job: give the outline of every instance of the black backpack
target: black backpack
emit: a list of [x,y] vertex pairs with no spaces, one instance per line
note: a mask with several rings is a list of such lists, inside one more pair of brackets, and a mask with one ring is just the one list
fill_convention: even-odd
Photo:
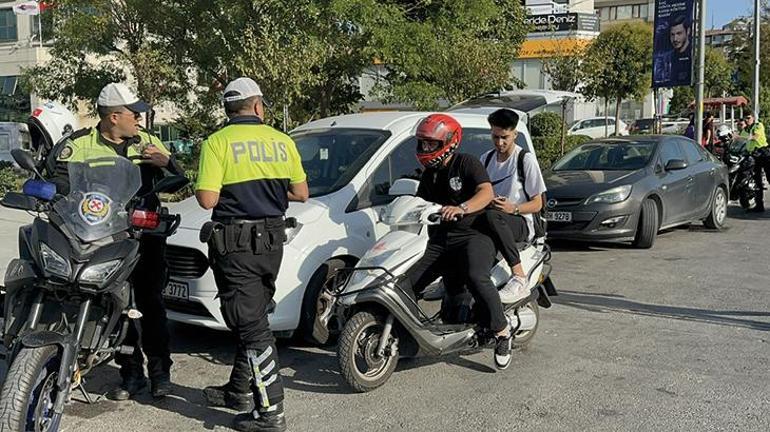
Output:
[[[547,229],[547,222],[545,219],[545,209],[546,197],[544,192],[542,195],[542,205],[540,211],[532,215],[533,217],[533,226],[535,233],[535,238],[545,237]],[[517,160],[517,173],[518,179],[521,185],[527,201],[531,201],[533,199],[526,190],[525,176],[524,171],[524,157],[529,151],[523,148],[519,153]],[[492,159],[496,154],[496,150],[492,150],[486,154],[484,163],[485,169],[488,167]]]

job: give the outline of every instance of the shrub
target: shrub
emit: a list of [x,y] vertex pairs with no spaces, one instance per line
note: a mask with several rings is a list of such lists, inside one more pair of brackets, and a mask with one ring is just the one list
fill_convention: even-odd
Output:
[[14,167],[13,163],[5,161],[0,161],[0,197],[4,197],[8,192],[21,190],[24,182],[28,177],[25,173],[20,171]]
[[551,112],[543,112],[535,115],[530,118],[528,127],[530,132],[533,137],[559,137],[561,134],[563,123],[561,118],[558,114]]
[[[559,136],[549,136],[545,137],[537,137],[533,138],[533,142],[541,169],[548,169],[562,156],[561,151],[561,142]],[[591,140],[590,137],[582,135],[570,135],[565,137],[564,150],[565,154],[580,145]]]

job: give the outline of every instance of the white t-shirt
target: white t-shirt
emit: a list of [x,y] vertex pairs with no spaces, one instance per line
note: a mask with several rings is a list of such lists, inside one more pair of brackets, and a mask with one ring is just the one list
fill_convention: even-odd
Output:
[[[513,203],[519,205],[529,202],[523,191],[517,171],[517,164],[519,152],[523,150],[517,145],[510,157],[505,162],[498,162],[497,153],[492,157],[486,169],[493,186],[495,196],[505,196]],[[534,155],[530,152],[524,156],[523,164],[525,185],[527,193],[532,198],[546,192],[546,186],[538,163]],[[527,223],[530,241],[534,238],[534,226],[532,213],[523,215]],[[498,151],[494,149],[481,155],[480,159],[483,165],[489,153]]]

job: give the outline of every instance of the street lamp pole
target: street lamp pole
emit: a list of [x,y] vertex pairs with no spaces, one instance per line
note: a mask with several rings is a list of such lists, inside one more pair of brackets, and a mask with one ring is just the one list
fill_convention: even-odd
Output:
[[754,71],[753,94],[753,107],[754,115],[758,117],[760,115],[759,111],[760,87],[759,83],[760,73],[760,0],[755,0],[754,21]]
[[697,69],[696,98],[695,139],[698,144],[702,144],[703,132],[704,95],[705,67],[705,32],[706,6],[707,0],[700,0],[698,6],[698,56]]

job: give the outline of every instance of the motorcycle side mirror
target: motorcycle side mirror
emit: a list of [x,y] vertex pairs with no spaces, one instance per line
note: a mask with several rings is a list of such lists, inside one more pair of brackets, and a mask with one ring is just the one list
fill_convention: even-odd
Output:
[[679,159],[673,159],[668,161],[665,167],[666,171],[673,171],[686,169],[688,167],[687,163],[683,160]]
[[29,152],[25,150],[19,148],[11,150],[11,154],[15,162],[23,169],[30,172],[34,173],[37,177],[42,178],[41,174],[39,172],[36,167],[34,156]]
[[398,196],[407,195],[416,196],[419,184],[419,182],[415,180],[411,179],[397,179],[390,188],[388,192],[390,196]]
[[14,192],[8,192],[3,198],[0,203],[3,207],[22,210],[32,211],[37,208],[37,203],[35,199],[22,193]]
[[165,177],[156,184],[151,191],[143,196],[146,196],[162,192],[165,193],[175,193],[177,192],[189,184],[189,180],[184,176],[178,175],[174,175]]

